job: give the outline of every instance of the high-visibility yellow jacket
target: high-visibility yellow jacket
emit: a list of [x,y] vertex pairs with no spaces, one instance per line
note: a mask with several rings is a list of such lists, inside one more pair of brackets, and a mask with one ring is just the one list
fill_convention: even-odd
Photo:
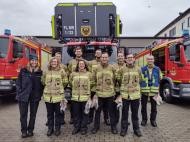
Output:
[[[113,67],[115,71],[115,78],[117,78],[118,78],[117,75],[118,75],[117,72],[123,67],[127,65],[124,63],[122,65],[117,63],[112,65],[114,66]],[[118,84],[117,79],[116,80],[115,87],[115,91],[118,92],[119,92],[120,88],[119,83]]]
[[158,94],[159,90],[159,86],[161,78],[162,78],[162,74],[160,68],[156,66],[154,66],[154,67],[150,69],[150,68],[147,67],[149,66],[145,66],[141,68],[141,69],[142,80],[140,84],[141,84],[141,92],[146,95],[153,96],[157,94]]
[[139,67],[134,65],[135,66],[128,67],[130,66],[125,66],[119,69],[116,74],[118,75],[116,76],[120,86],[120,91],[122,98],[126,99],[131,100],[139,99],[140,97],[140,83],[141,75]]
[[110,97],[115,95],[115,71],[112,65],[109,65],[109,64],[105,67],[104,67],[100,64],[99,64],[96,69],[95,69],[93,73],[93,77],[95,82],[96,89],[96,93],[98,97],[107,98],[105,97]]
[[94,83],[93,83],[92,79],[92,75],[91,73],[87,71],[88,72],[74,72],[70,75],[69,80],[69,82],[72,88],[72,96],[71,100],[81,102],[87,101],[89,98],[91,93],[91,89]]
[[65,70],[61,69],[57,70],[49,70],[45,72],[44,73],[42,77],[42,82],[45,86],[43,94],[43,97],[45,102],[54,103],[61,102],[64,98],[64,88],[68,83],[68,78],[66,73]]
[[96,60],[93,60],[89,62],[89,69],[92,73],[97,67],[99,63],[100,64],[101,63]]

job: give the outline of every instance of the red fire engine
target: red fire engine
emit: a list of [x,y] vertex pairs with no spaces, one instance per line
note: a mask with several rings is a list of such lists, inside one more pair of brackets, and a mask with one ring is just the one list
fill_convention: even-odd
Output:
[[37,54],[41,68],[45,67],[51,55],[51,51],[50,48],[43,44],[39,44],[41,43],[33,40],[35,39],[29,38],[21,38],[9,35],[3,35],[1,36],[0,37],[0,96],[12,94],[15,94],[15,81],[21,68],[27,65],[29,57],[29,54],[33,53]]
[[160,87],[160,93],[162,97],[166,102],[170,103],[172,102],[174,97],[177,98],[190,98],[190,39],[183,38],[179,38],[179,39],[172,40],[170,41],[166,41],[158,45],[157,45],[150,49],[148,49],[136,55],[137,63],[140,67],[146,65],[146,56],[150,54],[152,54],[155,58],[155,65],[160,67],[161,70],[164,75],[163,79],[161,80]]

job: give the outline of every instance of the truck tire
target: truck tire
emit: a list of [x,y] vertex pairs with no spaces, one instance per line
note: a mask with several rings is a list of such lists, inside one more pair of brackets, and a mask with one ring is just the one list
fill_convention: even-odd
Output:
[[174,102],[173,101],[172,92],[173,94],[172,88],[171,90],[171,85],[167,83],[165,84],[164,85],[162,91],[162,98],[165,102],[170,103]]

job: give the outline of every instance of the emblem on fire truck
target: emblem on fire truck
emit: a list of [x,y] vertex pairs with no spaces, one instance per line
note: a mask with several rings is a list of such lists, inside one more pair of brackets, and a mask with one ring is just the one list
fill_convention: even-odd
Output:
[[170,72],[171,75],[175,76],[176,75],[176,71],[174,67],[173,67]]
[[84,36],[89,36],[91,33],[91,26],[81,26],[81,34]]

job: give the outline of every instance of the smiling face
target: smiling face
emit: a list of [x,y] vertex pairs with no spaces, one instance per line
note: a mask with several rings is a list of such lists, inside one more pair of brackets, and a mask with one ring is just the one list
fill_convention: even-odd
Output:
[[128,56],[127,54],[127,61],[126,59],[127,64],[132,65],[134,64],[135,60],[133,54],[129,54]]
[[118,53],[118,55],[117,59],[119,63],[123,63],[124,61],[124,54],[122,53]]
[[75,52],[75,54],[77,58],[81,58],[82,56],[82,49],[78,48],[77,48]]
[[57,58],[60,63],[62,58],[62,57],[60,53],[55,53],[55,58]]
[[147,60],[147,63],[149,67],[153,67],[154,63],[154,56],[150,55],[149,55],[146,60]]
[[95,55],[96,58],[101,58],[102,52],[101,50],[96,50]]
[[79,61],[79,70],[84,70],[85,68],[85,62],[83,61]]
[[53,60],[52,58],[50,65],[52,68],[56,68],[58,65],[58,61],[55,57]]
[[31,61],[29,62],[31,67],[33,68],[37,67],[38,63],[38,61],[34,59],[31,59],[33,60],[29,60]]
[[104,65],[108,64],[109,58],[108,53],[103,53],[101,57],[101,63]]

